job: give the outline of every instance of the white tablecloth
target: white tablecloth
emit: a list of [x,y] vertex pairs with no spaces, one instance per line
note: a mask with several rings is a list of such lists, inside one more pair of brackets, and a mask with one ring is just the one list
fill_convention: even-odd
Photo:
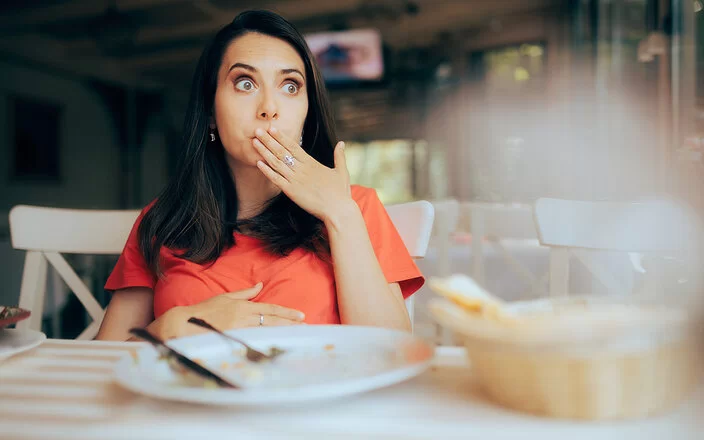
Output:
[[335,439],[346,438],[428,438],[436,439],[455,438],[569,440],[663,439],[684,440],[701,438],[704,392],[695,393],[689,401],[667,415],[645,420],[622,422],[589,423],[537,418],[502,409],[486,401],[473,385],[465,360],[464,350],[459,348],[439,348],[434,367],[421,376],[402,384],[347,399],[293,408],[258,410],[201,406],[156,401],[124,390],[113,382],[112,371],[115,360],[141,344],[50,340],[34,350],[14,357],[0,364],[0,439],[151,439],[227,438],[232,439],[307,438]]

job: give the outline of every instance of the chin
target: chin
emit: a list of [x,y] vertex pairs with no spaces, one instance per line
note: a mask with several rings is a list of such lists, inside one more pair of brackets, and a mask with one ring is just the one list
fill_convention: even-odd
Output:
[[238,164],[238,166],[251,167],[256,168],[257,166],[257,161],[262,160],[261,158],[257,157],[245,157],[243,158],[236,158],[235,157],[234,162]]
[[235,162],[241,165],[256,167],[259,160],[265,161],[253,147],[248,147],[237,151],[237,154],[233,154],[226,149],[225,152],[228,157],[228,162]]
[[266,162],[257,152],[253,151],[237,159],[237,161],[246,166],[253,167],[257,167],[257,162],[261,160],[261,161]]

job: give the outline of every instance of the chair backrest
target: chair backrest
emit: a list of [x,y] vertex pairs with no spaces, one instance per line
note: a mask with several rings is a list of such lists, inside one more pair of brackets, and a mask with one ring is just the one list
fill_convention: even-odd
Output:
[[594,251],[604,251],[656,253],[695,251],[701,238],[701,230],[694,215],[685,207],[671,200],[658,199],[639,202],[581,201],[541,198],[535,203],[535,219],[540,243],[550,247],[550,296],[560,296],[568,293],[569,258],[575,256],[613,293],[623,293],[624,288],[608,269],[594,258]]
[[580,201],[543,198],[538,200],[535,205],[535,217],[539,239],[544,245],[631,252],[654,252],[673,251],[685,249],[691,245],[697,231],[693,218],[685,208],[673,201],[660,199],[641,202]]
[[12,244],[15,249],[50,252],[86,254],[121,254],[130,231],[140,211],[136,210],[89,210],[54,208],[18,205],[11,210],[9,214]]
[[[427,250],[433,227],[434,213],[433,205],[426,201],[411,202],[393,205],[387,205],[386,210],[404,242],[411,256],[417,259],[424,258]],[[414,315],[414,298],[412,296],[406,300],[406,304],[411,322],[413,325]]]
[[433,226],[434,216],[434,212],[433,205],[427,201],[417,201],[387,206],[385,207],[391,219],[402,238],[409,252],[413,258],[423,258],[426,254]]
[[33,311],[31,317],[18,325],[19,328],[40,329],[46,289],[46,279],[48,263],[52,265],[58,274],[83,304],[93,321],[80,335],[78,339],[92,339],[96,334],[103,317],[104,311],[91,292],[61,254],[65,253],[82,254],[121,254],[130,231],[139,214],[139,210],[84,210],[53,208],[18,205],[11,210],[9,215],[10,231],[13,248],[27,251],[21,287],[19,306]]

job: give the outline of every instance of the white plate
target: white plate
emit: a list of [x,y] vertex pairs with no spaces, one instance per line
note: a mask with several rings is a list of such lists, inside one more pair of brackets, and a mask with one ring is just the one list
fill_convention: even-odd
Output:
[[157,352],[150,346],[141,349],[135,358],[129,355],[121,359],[115,368],[117,382],[128,389],[141,394],[161,399],[219,405],[234,405],[251,406],[285,404],[330,399],[360,393],[398,383],[418,375],[428,368],[434,353],[432,346],[408,333],[372,327],[310,325],[306,326],[252,328],[227,332],[248,342],[257,349],[267,350],[273,345],[287,351],[272,363],[256,364],[244,360],[243,350],[213,333],[170,341],[171,346],[242,386],[240,390],[216,389],[187,385],[180,376],[172,372],[164,360],[159,360]]
[[41,332],[33,330],[5,329],[0,329],[0,361],[1,361],[14,355],[31,349],[39,345],[46,340],[46,335]]

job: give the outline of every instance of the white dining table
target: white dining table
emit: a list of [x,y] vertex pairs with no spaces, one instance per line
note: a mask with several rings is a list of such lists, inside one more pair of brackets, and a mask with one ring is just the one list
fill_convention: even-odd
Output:
[[342,438],[432,438],[541,439],[590,439],[670,439],[674,440],[701,439],[704,432],[704,392],[694,391],[689,400],[667,414],[642,420],[592,423],[534,417],[498,407],[484,398],[471,377],[464,349],[456,347],[438,347],[432,368],[420,376],[400,384],[350,398],[296,406],[259,409],[195,405],[154,400],[122,389],[113,379],[113,366],[119,358],[144,345],[138,343],[56,340],[48,340],[36,348],[0,362],[0,439],[151,439],[226,438],[230,439],[309,438],[337,439]]

